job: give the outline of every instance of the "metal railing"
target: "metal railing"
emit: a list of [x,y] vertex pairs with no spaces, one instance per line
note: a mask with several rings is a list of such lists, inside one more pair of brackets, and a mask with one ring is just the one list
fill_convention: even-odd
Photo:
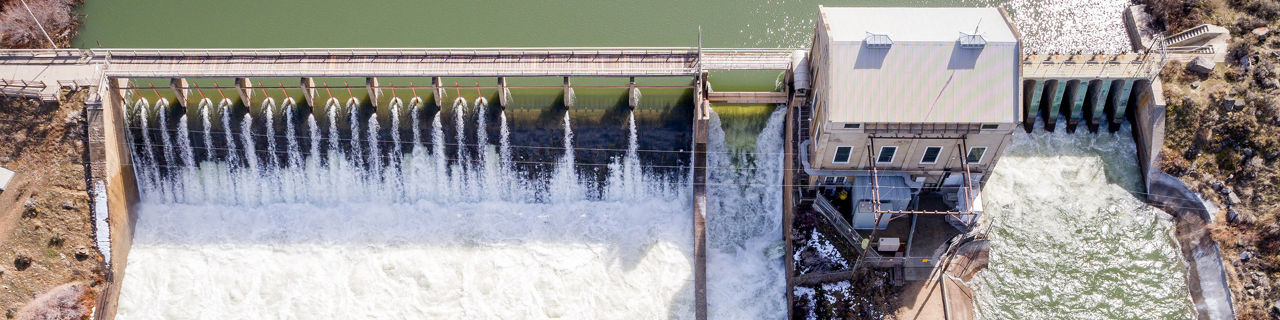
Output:
[[863,239],[851,225],[843,218],[841,213],[822,195],[818,194],[815,199],[815,211],[828,221],[840,236],[846,240],[854,249],[858,253],[859,257],[870,255],[875,256],[880,256],[872,251],[865,250],[862,245]]

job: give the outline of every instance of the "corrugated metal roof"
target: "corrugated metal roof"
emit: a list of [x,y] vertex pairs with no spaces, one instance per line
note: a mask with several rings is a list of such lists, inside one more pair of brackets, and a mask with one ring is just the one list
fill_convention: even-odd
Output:
[[1017,42],[1012,30],[1008,28],[999,10],[995,8],[904,8],[882,7],[821,7],[820,13],[834,41],[862,41],[869,34],[887,35],[896,42],[913,41],[955,41],[959,36],[958,32],[983,35],[988,42]]
[[[822,21],[830,29],[827,49],[828,65],[824,65],[827,87],[820,97],[826,99],[827,121],[853,123],[889,122],[936,123],[1004,123],[1018,121],[1018,43],[999,11],[993,8],[822,8]],[[872,48],[864,42],[868,33],[886,35],[895,41],[890,48]],[[980,35],[985,44],[981,47],[962,46],[961,39],[966,35]]]

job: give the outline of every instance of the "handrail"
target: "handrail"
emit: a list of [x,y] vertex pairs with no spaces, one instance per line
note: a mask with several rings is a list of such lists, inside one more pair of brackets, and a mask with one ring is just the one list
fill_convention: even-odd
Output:
[[816,210],[822,217],[829,221],[838,234],[848,242],[861,257],[867,255],[867,250],[862,247],[863,238],[858,234],[848,222],[840,216],[840,212],[834,208],[826,198],[819,193],[815,198]]
[[[697,53],[697,48],[691,47],[485,47],[467,48],[462,48],[104,48],[82,49],[0,49],[0,56],[21,57],[47,55],[74,57],[92,56],[104,58],[114,56],[157,56],[176,55],[180,56],[201,55],[270,55],[274,56],[291,55],[345,56],[360,55],[429,55],[452,54],[475,55],[484,54],[488,55],[573,54],[670,54],[692,55]],[[770,54],[789,57],[795,48],[704,48],[703,53],[716,54],[734,53],[739,54],[749,53]]]

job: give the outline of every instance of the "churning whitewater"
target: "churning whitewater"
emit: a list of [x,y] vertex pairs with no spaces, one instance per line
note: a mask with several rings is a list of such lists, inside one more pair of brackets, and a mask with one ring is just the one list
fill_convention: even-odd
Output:
[[1193,319],[1191,301],[1186,282],[1186,267],[1172,233],[1173,221],[1167,214],[1142,202],[1134,193],[1142,189],[1134,144],[1127,127],[1116,134],[1067,134],[1061,122],[1055,132],[1015,133],[1012,144],[1000,161],[984,190],[986,209],[983,224],[991,243],[989,267],[973,280],[978,288],[976,301],[980,317],[984,319],[1052,319],[1067,315],[1081,319]]
[[787,315],[785,277],[783,257],[785,249],[782,230],[782,175],[784,167],[783,135],[786,107],[780,107],[771,113],[763,129],[756,138],[753,150],[735,150],[727,145],[726,131],[719,115],[712,110],[709,123],[708,144],[707,215],[708,269],[709,315],[715,319],[783,319]]
[[[542,173],[520,172],[513,157],[505,113],[498,116],[499,136],[490,142],[484,117],[487,100],[455,100],[457,135],[446,135],[439,111],[419,126],[422,99],[391,101],[390,122],[352,121],[354,102],[325,101],[320,126],[314,114],[295,118],[293,101],[262,109],[273,113],[253,115],[285,122],[286,133],[274,138],[247,114],[238,126],[229,118],[230,102],[200,101],[190,126],[184,121],[176,132],[155,127],[166,105],[139,100],[130,111],[130,126],[143,132],[133,153],[142,197],[119,308],[121,319],[218,318],[279,318],[286,319],[345,318],[663,318],[693,318],[692,231],[688,172],[659,172],[640,160],[634,114],[627,119],[628,149],[607,165],[605,181],[587,181],[578,171],[594,170],[574,161],[573,120],[564,114],[562,146],[564,153]],[[711,190],[724,196],[766,194],[713,205],[709,211],[710,269],[709,299],[713,314],[731,317],[782,316],[786,310],[780,300],[784,291],[781,268],[780,187],[782,111],[774,113],[757,146],[775,155],[757,159],[746,177],[726,160],[722,130],[712,145]],[[412,132],[407,141],[381,127],[399,128],[402,114],[408,115]],[[773,183],[739,191],[734,183]],[[262,147],[262,141],[282,137],[283,145]],[[229,132],[225,141],[215,141],[209,131]],[[174,141],[152,141],[155,136],[172,137]]]

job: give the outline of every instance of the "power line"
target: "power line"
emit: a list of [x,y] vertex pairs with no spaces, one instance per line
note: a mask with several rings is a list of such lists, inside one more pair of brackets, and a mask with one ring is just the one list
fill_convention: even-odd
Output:
[[50,44],[53,49],[58,49],[56,44],[53,40],[49,35],[36,16],[24,0],[20,0],[26,10],[30,15],[37,26],[44,35]]

